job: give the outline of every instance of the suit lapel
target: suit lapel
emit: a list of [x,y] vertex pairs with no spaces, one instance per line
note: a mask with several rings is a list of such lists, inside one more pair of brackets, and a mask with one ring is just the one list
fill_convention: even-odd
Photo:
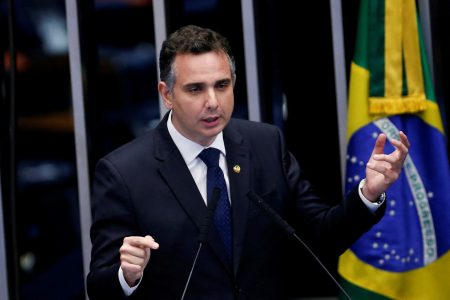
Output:
[[233,231],[233,268],[236,275],[239,266],[247,223],[247,215],[249,204],[249,202],[246,195],[249,189],[250,167],[249,149],[243,144],[243,140],[240,134],[233,130],[229,126],[224,132],[224,138],[227,154],[227,161],[232,207]]
[[164,160],[159,170],[160,174],[166,182],[175,195],[176,198],[186,212],[198,228],[200,230],[207,212],[207,208],[195,183],[183,159],[176,149],[170,156],[170,159]]

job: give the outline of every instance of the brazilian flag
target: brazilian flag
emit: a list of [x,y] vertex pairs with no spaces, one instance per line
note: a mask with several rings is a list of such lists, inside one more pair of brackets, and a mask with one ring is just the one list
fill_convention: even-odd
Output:
[[[376,138],[383,131],[389,139],[399,139],[400,129],[406,133],[412,144],[400,178],[387,191],[387,210],[382,220],[363,236],[347,251],[340,257],[338,270],[343,280],[343,285],[353,299],[450,299],[450,174],[445,133],[443,129],[439,108],[435,97],[419,26],[415,0],[361,0],[356,47],[351,69],[349,92],[347,165],[345,190],[349,191],[365,177],[365,165],[369,158]],[[394,149],[388,142],[385,149],[389,154]]]

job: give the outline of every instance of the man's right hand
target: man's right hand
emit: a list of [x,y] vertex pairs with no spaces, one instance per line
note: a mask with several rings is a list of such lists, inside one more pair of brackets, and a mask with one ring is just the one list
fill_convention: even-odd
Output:
[[155,250],[159,248],[159,244],[155,242],[153,238],[147,235],[146,237],[136,236],[125,237],[122,245],[120,249],[120,254],[121,268],[123,272],[124,277],[128,285],[131,287],[135,286],[142,276],[145,268],[150,258],[151,250]]

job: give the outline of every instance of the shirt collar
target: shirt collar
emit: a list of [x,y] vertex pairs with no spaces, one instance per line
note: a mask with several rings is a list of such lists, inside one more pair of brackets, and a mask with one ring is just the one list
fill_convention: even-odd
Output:
[[[172,117],[172,111],[170,110],[169,115],[167,122],[167,127],[170,135],[181,154],[187,165],[189,165],[193,160],[197,158],[198,155],[205,147],[183,136],[174,126],[171,119]],[[215,148],[221,151],[223,155],[226,155],[225,147],[223,137],[223,132],[221,131],[216,137],[213,143],[209,147]]]

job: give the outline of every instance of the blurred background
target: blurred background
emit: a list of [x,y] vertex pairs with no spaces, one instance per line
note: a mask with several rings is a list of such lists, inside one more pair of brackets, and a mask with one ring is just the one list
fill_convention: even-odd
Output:
[[[0,131],[1,208],[0,279],[0,288],[9,299],[85,299],[85,273],[89,220],[87,208],[90,180],[97,160],[110,151],[155,126],[160,119],[161,111],[157,90],[157,55],[162,36],[188,23],[213,28],[229,38],[237,63],[237,73],[235,117],[273,123],[281,128],[292,151],[321,196],[337,201],[343,197],[340,138],[334,53],[342,51],[346,77],[342,82],[346,84],[353,55],[359,0],[339,1],[343,48],[336,50],[333,46],[333,35],[338,32],[332,20],[337,1],[231,0],[82,0],[0,0]],[[450,40],[447,32],[450,26],[450,2],[445,0],[419,2],[419,7],[428,6],[428,11],[418,13],[430,20],[425,36],[428,42],[436,92],[447,132],[450,103]],[[291,276],[293,284],[303,287],[293,292],[293,298],[336,298],[339,290],[305,250],[295,249],[300,262]],[[74,98],[74,76],[69,57],[71,50],[79,54],[81,98]],[[76,138],[84,127],[85,156],[76,145]],[[336,276],[336,257],[323,258],[326,264]],[[73,108],[81,104],[82,111]]]

